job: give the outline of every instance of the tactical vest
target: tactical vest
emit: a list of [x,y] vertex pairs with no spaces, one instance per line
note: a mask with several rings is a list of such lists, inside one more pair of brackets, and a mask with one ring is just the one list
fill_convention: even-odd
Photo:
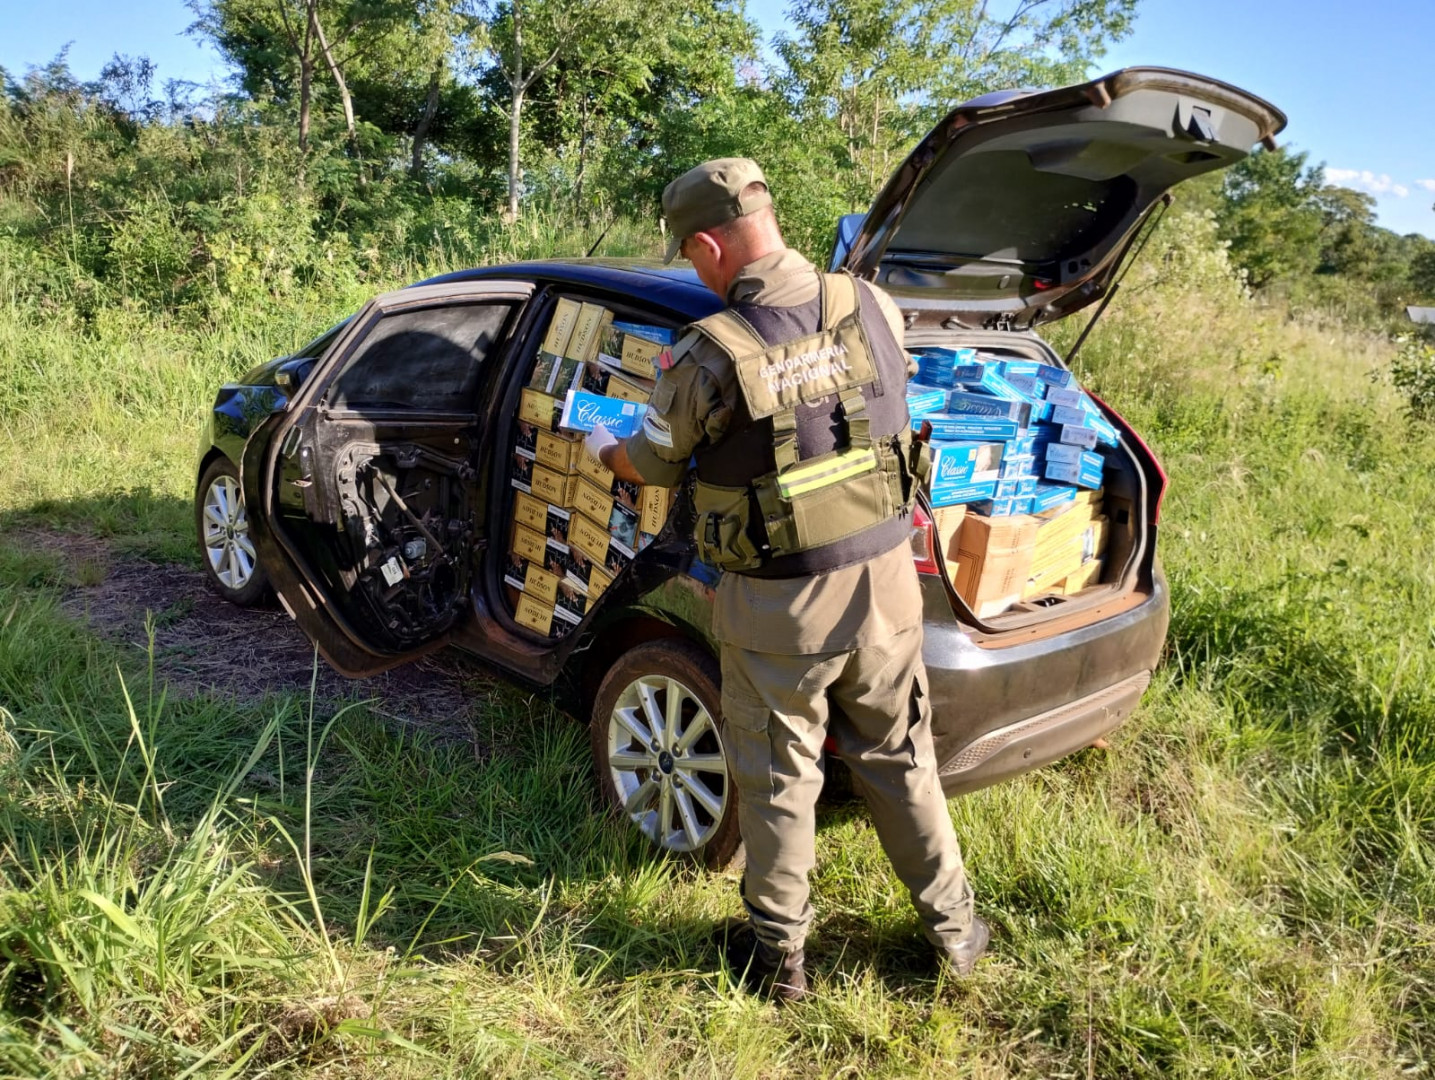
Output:
[[908,538],[910,505],[930,462],[924,445],[912,439],[905,397],[907,361],[872,294],[848,275],[823,274],[817,299],[791,308],[738,304],[691,325],[716,345],[732,368],[739,395],[726,435],[696,453],[695,538],[700,559],[724,570],[763,577],[792,577],[832,570],[880,555]]

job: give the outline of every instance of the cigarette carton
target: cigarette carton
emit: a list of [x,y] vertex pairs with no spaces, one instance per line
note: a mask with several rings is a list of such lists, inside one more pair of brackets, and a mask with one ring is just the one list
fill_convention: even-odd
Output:
[[564,581],[569,582],[581,589],[586,593],[594,566],[598,565],[577,547],[569,546],[564,567]]
[[537,425],[527,421],[520,420],[517,425],[517,430],[515,440],[515,448],[532,453],[536,452],[537,438],[540,429]]
[[1024,475],[1016,479],[1017,488],[1015,493],[1017,498],[1023,498],[1034,497],[1038,483],[1038,478],[1034,475]]
[[532,468],[531,481],[531,493],[549,503],[556,505],[565,505],[567,475],[538,465]]
[[543,563],[545,556],[545,537],[542,533],[515,522],[510,547],[512,552],[532,562]]
[[571,520],[571,513],[566,509],[552,505],[545,505],[544,535],[550,543],[559,545],[566,550],[569,542],[568,538]]
[[613,487],[615,503],[631,511],[636,515],[641,513],[641,495],[642,485],[624,480],[615,480]]
[[1037,435],[1033,431],[1019,434],[1008,441],[1006,453],[1008,457],[1029,457],[1034,454]]
[[635,556],[635,549],[614,539],[609,542],[606,557],[605,566],[608,573],[611,577],[616,577],[632,560]]
[[653,485],[644,485],[641,490],[639,531],[653,535],[659,533],[666,521],[671,503],[671,493],[669,489]]
[[520,597],[514,613],[515,622],[545,637],[550,637],[553,621],[553,606],[525,593]]
[[510,485],[518,491],[524,493],[531,493],[532,476],[535,465],[534,452],[515,447],[510,457]]
[[573,471],[576,451],[580,444],[575,439],[543,430],[537,435],[535,454],[537,462],[546,467],[565,474]]
[[913,419],[911,423],[913,432],[920,432],[923,423],[931,423],[931,439],[943,441],[1003,441],[1011,439],[1019,433],[1020,428],[1016,421],[967,414],[955,416],[927,416]]
[[910,383],[907,388],[906,399],[909,414],[914,417],[933,412],[940,412],[945,408],[947,397],[947,390],[916,383]]
[[962,485],[947,485],[934,489],[929,496],[929,501],[934,508],[974,502],[979,500],[992,498],[995,491],[995,481]]
[[1002,377],[996,364],[979,362],[963,364],[954,369],[953,377],[959,388],[967,391],[984,393],[1001,399],[1013,401],[1026,401],[1024,395]]
[[568,534],[568,546],[577,548],[590,559],[605,564],[611,537],[606,524],[599,526],[582,515],[575,515],[571,518]]
[[547,521],[548,507],[545,502],[526,493],[520,493],[515,497],[514,512],[514,521],[541,534],[547,535]]
[[550,573],[540,564],[515,553],[509,553],[503,579],[505,583],[518,589],[524,593],[550,604],[554,601],[558,585],[558,578]]
[[555,306],[546,334],[540,347],[533,371],[528,385],[540,391],[547,392],[556,377],[557,370],[566,351],[582,306],[578,302],[568,299],[560,299]]
[[1014,499],[1008,497],[982,500],[970,504],[970,510],[974,514],[992,518],[1008,517],[1014,513]]
[[1065,369],[1028,360],[1010,360],[1000,363],[1003,376],[1018,375],[1027,375],[1034,376],[1049,386],[1062,388],[1074,385],[1074,377],[1071,372]]
[[614,500],[612,495],[598,488],[588,480],[579,476],[570,506],[585,515],[592,521],[606,526],[612,513]]
[[558,584],[555,608],[555,619],[561,619],[571,627],[579,622],[587,611],[588,601],[585,588],[580,588],[572,579],[566,579]]
[[600,343],[600,356],[604,362],[633,374],[654,379],[663,367],[660,361],[664,353],[670,354],[671,346],[676,343],[676,332],[666,328],[615,320],[605,332]]
[[639,532],[637,539],[637,551],[641,551],[654,542],[657,538],[655,534]]
[[569,391],[564,402],[558,426],[567,430],[589,433],[600,424],[617,438],[627,438],[637,431],[647,407],[638,403],[576,391]]
[[639,514],[614,499],[608,523],[608,530],[611,537],[629,548],[636,548],[639,529]]
[[1075,406],[1057,406],[1052,407],[1051,422],[1058,425],[1083,426],[1088,426],[1089,415],[1083,410]]
[[559,400],[531,388],[523,388],[520,396],[519,419],[535,425],[540,428],[551,431],[556,430],[563,406]]
[[651,396],[652,387],[639,382],[635,377],[615,373],[610,380],[608,385],[607,396],[646,406]]
[[[1092,489],[1099,488],[1102,482],[1102,459],[1100,455],[1089,451],[1080,451],[1082,457],[1076,462],[1053,461],[1049,457],[1043,469],[1043,477],[1048,480]],[[1061,445],[1052,443],[1053,447]]]
[[947,410],[949,414],[984,416],[1014,421],[1020,427],[1026,427],[1031,419],[1031,403],[997,398],[987,394],[954,390],[948,395]]
[[603,568],[594,566],[590,572],[588,587],[588,592],[590,603],[596,600],[605,591],[612,581],[612,576]]
[[580,443],[576,455],[576,473],[595,484],[599,488],[612,492],[614,488],[615,478],[613,473],[608,469]]
[[1099,439],[1098,433],[1095,428],[1082,426],[1064,425],[1060,430],[1060,442],[1067,444],[1081,447],[1085,449],[1094,449]]
[[1049,387],[1046,394],[1046,399],[1054,406],[1073,408],[1082,408],[1082,401],[1086,396],[1079,388],[1071,387]]
[[1078,488],[1063,484],[1038,482],[1033,493],[1034,501],[1032,512],[1039,514],[1052,509],[1066,505],[1074,501]]
[[1031,514],[1034,503],[1034,498],[1029,495],[1024,495],[1013,498],[1012,503],[1012,513],[1015,515],[1028,516]]
[[1065,595],[1072,595],[1081,591],[1089,586],[1098,582],[1104,568],[1104,560],[1099,558],[1093,558],[1082,564],[1081,568],[1067,577],[1054,591],[1058,591]]
[[1084,455],[1089,452],[1079,446],[1065,443],[1056,442],[1047,445],[1044,457],[1044,461],[1079,465]]
[[938,444],[931,448],[932,464],[928,479],[932,492],[947,487],[989,482],[997,479],[1003,451],[1002,443],[953,443]]
[[1002,459],[998,479],[1004,481],[1028,476],[1035,477],[1035,457],[1029,454],[1023,455],[1013,455],[1010,449],[1013,443],[1007,443],[1007,450]]
[[1047,388],[1046,384],[1034,374],[1018,373],[1003,370],[1003,376],[1009,384],[1013,386],[1030,400],[1039,400],[1044,398]]

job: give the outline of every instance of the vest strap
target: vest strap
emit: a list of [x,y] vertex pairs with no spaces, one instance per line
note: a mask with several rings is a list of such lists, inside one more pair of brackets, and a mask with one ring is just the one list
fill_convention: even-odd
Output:
[[858,301],[855,279],[845,274],[820,274],[821,317],[823,330],[830,331],[834,329],[844,320],[853,317],[858,311]]
[[849,388],[840,392],[839,399],[843,410],[848,446],[855,449],[869,449],[873,444],[870,431],[871,420],[867,413],[866,400],[860,388]]
[[796,464],[799,459],[799,448],[797,436],[798,421],[795,408],[781,409],[771,417],[773,428],[773,441],[776,469],[780,473]]

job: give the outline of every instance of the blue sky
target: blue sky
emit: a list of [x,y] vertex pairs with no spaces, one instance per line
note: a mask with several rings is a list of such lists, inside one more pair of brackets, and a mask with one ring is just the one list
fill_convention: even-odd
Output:
[[[1379,223],[1398,232],[1420,232],[1435,239],[1435,119],[1435,0],[1143,0],[1133,35],[1114,46],[1100,67],[1108,70],[1139,63],[1181,67],[1223,79],[1264,96],[1288,114],[1291,123],[1280,140],[1308,152],[1313,163],[1325,163],[1328,180],[1367,191],[1377,198]],[[177,78],[206,83],[225,74],[213,53],[183,33],[194,17],[180,0],[54,0],[47,4],[0,0],[0,64],[14,75],[48,60],[69,41],[71,69],[81,78],[93,78],[111,54],[148,55],[158,66],[159,79]],[[781,27],[785,0],[748,0],[750,12],[771,32]]]

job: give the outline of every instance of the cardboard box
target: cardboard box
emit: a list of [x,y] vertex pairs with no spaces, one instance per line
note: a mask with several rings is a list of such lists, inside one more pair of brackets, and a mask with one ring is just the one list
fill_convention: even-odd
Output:
[[531,388],[524,388],[521,393],[519,408],[519,419],[535,425],[540,428],[551,431],[556,430],[562,411],[562,401]]
[[[964,541],[960,546],[956,589],[978,618],[987,618],[1000,613],[1019,600],[1029,575],[1032,551],[1030,547],[999,553],[969,548]],[[963,526],[963,537],[967,532],[967,523],[980,520],[969,513]],[[1014,520],[1009,519],[983,519],[997,522]]]
[[614,502],[612,495],[598,488],[585,478],[578,476],[573,496],[569,504],[574,509],[579,511],[595,522],[606,526],[611,516]]
[[1082,565],[1080,569],[1069,576],[1051,591],[1057,591],[1064,595],[1072,595],[1079,592],[1088,587],[1099,582],[1104,566],[1104,560],[1099,558],[1093,558]]
[[1003,441],[1013,439],[1020,431],[1020,425],[1011,420],[986,417],[968,414],[962,415],[927,416],[911,419],[911,425],[913,432],[920,432],[924,423],[931,423],[931,438],[936,441]]
[[671,504],[671,490],[653,485],[646,485],[641,488],[639,515],[640,513],[639,532],[655,535],[660,532],[667,519]]
[[600,424],[618,438],[627,438],[637,431],[647,407],[638,403],[576,391],[569,391],[562,406],[558,427],[567,430],[588,433]]
[[516,522],[513,527],[510,547],[510,551],[534,562],[542,563],[545,558],[545,549],[546,539],[544,534]]
[[964,503],[950,506],[933,509],[932,514],[936,545],[946,563],[949,576],[955,577],[959,554],[959,536],[968,508]]
[[993,554],[1003,554],[1026,550],[1034,550],[1040,522],[1031,516],[1007,517],[997,519],[968,514],[963,521],[960,542],[960,550]]
[[525,594],[520,597],[514,613],[514,618],[520,625],[546,637],[551,636],[553,617],[553,605],[545,603],[530,595]]
[[528,494],[520,493],[515,497],[514,512],[514,521],[543,535],[547,535],[548,527],[547,517],[549,508],[545,502]]
[[575,460],[580,443],[574,438],[551,432],[544,431],[539,433],[536,440],[535,455],[538,463],[555,471],[566,474],[573,471]]
[[567,478],[566,474],[557,472],[536,464],[532,469],[531,486],[531,493],[553,505],[562,505],[566,504]]
[[541,392],[548,393],[557,377],[557,372],[566,351],[581,309],[579,302],[569,299],[560,299],[556,304],[543,341],[540,347],[528,385]]

